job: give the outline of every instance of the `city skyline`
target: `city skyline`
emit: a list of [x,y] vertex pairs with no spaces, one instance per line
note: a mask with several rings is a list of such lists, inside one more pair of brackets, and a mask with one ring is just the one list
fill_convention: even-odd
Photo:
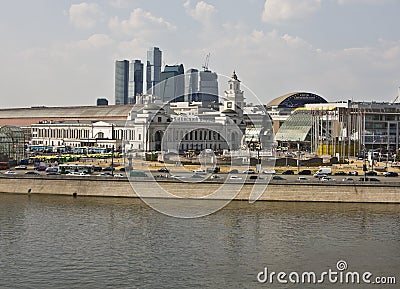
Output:
[[93,2],[48,1],[43,0],[39,2],[23,1],[24,10],[20,8],[21,2],[3,5],[1,16],[3,43],[0,55],[3,67],[0,79],[2,90],[2,107],[22,107],[42,105],[52,106],[73,105],[95,105],[97,98],[107,98],[111,104],[114,97],[114,64],[117,59],[141,59],[145,64],[148,47],[159,47],[164,52],[162,65],[182,63],[188,68],[200,68],[210,52],[210,69],[220,74],[229,75],[236,69],[244,85],[251,89],[264,104],[274,98],[292,91],[308,91],[317,93],[332,101],[344,99],[394,101],[400,83],[400,40],[396,29],[400,21],[396,14],[400,7],[400,2],[392,0],[304,0],[292,1],[288,0],[250,1],[233,5],[229,2],[219,1],[143,1],[105,0]]

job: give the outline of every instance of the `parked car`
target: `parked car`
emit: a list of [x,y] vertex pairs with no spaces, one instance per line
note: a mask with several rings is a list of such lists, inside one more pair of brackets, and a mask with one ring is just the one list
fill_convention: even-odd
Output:
[[342,171],[337,171],[337,172],[333,174],[337,176],[342,176],[347,175],[346,172]]
[[316,173],[316,174],[320,174],[331,175],[332,173],[332,168],[324,167],[320,168]]
[[192,171],[194,172],[192,173],[199,174],[206,174],[206,171],[202,169],[197,169]]
[[243,174],[255,174],[255,171],[253,169],[250,169],[243,171]]
[[373,171],[369,171],[365,173],[367,174],[365,175],[370,176],[377,176],[377,172]]
[[101,172],[102,171],[102,167],[100,166],[94,166],[94,171],[97,172]]
[[354,179],[353,178],[345,177],[347,178],[343,178],[342,181],[345,182],[354,182]]
[[312,174],[311,170],[305,169],[307,170],[303,170],[298,173],[298,175],[311,175]]
[[282,175],[294,175],[294,171],[292,170],[287,170],[283,172]]
[[126,177],[122,174],[114,174],[114,177],[118,177],[121,178]]
[[229,174],[238,174],[239,173],[237,169],[233,169],[229,171]]
[[384,175],[386,177],[397,177],[400,175],[396,172],[385,172]]
[[159,169],[158,168],[158,172],[169,173],[169,169],[168,169],[164,167]]
[[267,170],[263,171],[263,174],[274,174],[277,172],[273,169],[271,170]]
[[296,180],[301,181],[308,181],[308,178],[304,177],[298,177],[298,179]]
[[10,170],[3,173],[6,175],[17,175],[17,172]]
[[358,176],[358,172],[356,171],[351,171],[347,174],[353,176]]

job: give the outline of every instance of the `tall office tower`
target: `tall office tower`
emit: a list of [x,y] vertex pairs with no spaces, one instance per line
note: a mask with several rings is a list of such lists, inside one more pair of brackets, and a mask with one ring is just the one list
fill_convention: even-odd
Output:
[[129,62],[128,60],[124,60],[120,61],[117,60],[115,63],[115,103],[116,105],[121,104],[128,104],[128,98],[129,78]]
[[139,60],[135,60],[130,63],[129,78],[129,103],[133,105],[136,101],[136,95],[143,94],[143,63]]
[[185,74],[185,97],[184,101],[189,102],[195,101],[194,100],[195,94],[197,93],[199,89],[198,70],[193,68],[188,70],[187,70]]
[[147,93],[154,94],[155,94],[155,90],[154,88],[160,81],[161,68],[162,58],[162,51],[157,47],[152,47],[154,48],[150,48],[147,52],[146,74],[146,87]]
[[201,97],[200,101],[205,102],[213,103],[217,103],[219,102],[218,91],[218,77],[216,73],[211,71],[207,69],[203,70],[205,71],[200,71],[199,75],[200,77],[199,86],[199,90]]
[[161,72],[160,83],[158,91],[156,91],[156,95],[160,96],[163,102],[184,102],[184,87],[185,89],[184,80],[185,82],[184,68],[183,63],[179,65],[171,65],[173,66],[166,65],[164,70],[165,71]]

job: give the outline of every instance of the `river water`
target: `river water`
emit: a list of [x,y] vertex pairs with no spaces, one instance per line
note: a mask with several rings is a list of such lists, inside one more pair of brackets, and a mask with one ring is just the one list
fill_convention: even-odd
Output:
[[[385,204],[353,204],[258,202],[254,204],[236,201],[214,214],[198,219],[179,219],[163,215],[150,208],[139,199],[53,196],[0,194],[0,288],[325,288],[365,288],[365,285],[333,284],[325,282],[319,285],[289,284],[282,285],[275,280],[273,284],[267,283],[262,284],[257,281],[257,274],[266,267],[271,271],[298,272],[311,271],[320,272],[335,268],[339,259],[347,262],[348,270],[361,272],[370,271],[375,276],[395,276],[400,283],[400,206]],[[399,288],[393,284],[387,288]]]

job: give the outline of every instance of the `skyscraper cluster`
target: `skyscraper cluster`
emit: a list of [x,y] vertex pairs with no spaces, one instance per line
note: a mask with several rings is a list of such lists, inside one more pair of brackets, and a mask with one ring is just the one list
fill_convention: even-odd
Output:
[[144,77],[144,66],[141,60],[134,60],[130,62],[127,60],[116,61],[115,66],[115,104],[135,104],[137,95],[149,94],[153,95],[164,102],[198,102],[218,104],[218,78],[216,73],[212,72],[208,69],[208,65],[204,66],[204,70],[202,71],[192,68],[185,72],[183,64],[175,65],[165,65],[164,70],[161,72],[162,60],[162,51],[157,47],[152,47],[147,51],[146,72],[146,92],[143,91]]

